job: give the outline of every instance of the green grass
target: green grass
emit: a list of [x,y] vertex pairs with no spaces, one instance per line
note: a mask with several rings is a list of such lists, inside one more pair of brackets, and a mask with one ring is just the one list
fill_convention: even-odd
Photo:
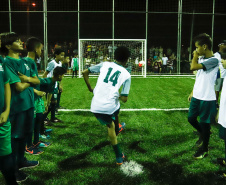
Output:
[[[45,150],[44,154],[37,156],[30,156],[26,155],[29,160],[40,160],[40,166],[26,171],[31,176],[28,180],[21,184],[56,185],[72,184],[79,185],[106,185],[110,184],[115,185],[137,185],[194,184],[206,185],[223,184],[215,179],[215,173],[219,171],[225,170],[212,162],[213,159],[224,156],[224,145],[218,136],[218,127],[213,124],[212,129],[213,133],[210,140],[210,152],[209,156],[201,160],[194,160],[192,156],[196,150],[193,146],[197,139],[197,136],[193,134],[193,129],[187,121],[187,111],[138,111],[136,112],[120,112],[120,120],[127,122],[126,129],[119,137],[119,141],[123,150],[128,157],[128,160],[134,160],[144,166],[144,173],[136,177],[128,177],[121,173],[120,169],[115,166],[115,157],[112,148],[107,140],[107,132],[105,127],[100,125],[94,116],[89,112],[60,112],[59,118],[64,120],[64,123],[58,123],[51,127],[54,129],[51,140],[53,144]],[[145,79],[133,78],[129,98],[127,103],[121,105],[121,109],[130,108],[188,108],[189,104],[187,98],[193,87],[194,83],[194,79],[184,78],[149,78]],[[89,109],[92,97],[84,83],[83,79],[63,79],[64,90],[61,101],[61,106],[71,109]],[[94,86],[97,79],[91,77],[90,82]],[[3,179],[0,175],[0,184],[3,184]]]

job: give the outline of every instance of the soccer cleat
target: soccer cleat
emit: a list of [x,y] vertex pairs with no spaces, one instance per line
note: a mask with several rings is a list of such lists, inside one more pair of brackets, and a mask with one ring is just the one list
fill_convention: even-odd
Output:
[[45,133],[49,133],[53,131],[53,129],[47,129],[46,127],[45,132]]
[[20,165],[19,163],[18,167],[19,169],[32,168],[33,168],[39,165],[39,161],[28,161],[25,157],[24,160]]
[[55,118],[54,120],[51,120],[51,122],[56,123],[63,123],[63,121],[59,119]]
[[39,141],[37,145],[38,147],[43,148],[50,146],[52,144],[49,142]]
[[124,153],[122,153],[122,157],[116,157],[116,165],[121,166],[123,163],[125,159],[125,157]]
[[208,155],[208,150],[206,150],[201,147],[201,149],[200,147],[197,151],[193,156],[195,159],[202,159],[206,156]]
[[27,149],[27,146],[25,151],[27,154],[34,155],[39,155],[43,153],[44,152],[37,147],[33,145],[34,146],[32,146],[28,148]]
[[16,182],[18,183],[25,182],[23,181],[27,180],[27,179],[29,176],[25,173],[21,171],[17,170],[16,170],[15,174],[16,178]]
[[224,158],[217,158],[216,163],[221,165],[222,166],[226,166],[226,162]]
[[39,138],[44,139],[51,139],[50,135],[46,134],[41,134],[43,135],[39,135]]
[[123,122],[120,124],[119,122],[119,133],[125,129],[125,125],[127,125]]

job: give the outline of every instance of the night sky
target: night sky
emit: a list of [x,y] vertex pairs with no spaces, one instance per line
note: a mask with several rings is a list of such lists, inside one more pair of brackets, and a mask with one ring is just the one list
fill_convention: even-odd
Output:
[[[177,45],[178,13],[178,0],[172,0],[168,1],[162,0],[149,0],[148,5],[148,47],[155,46],[170,47],[176,49]],[[48,0],[48,40],[49,44],[53,44],[57,42],[72,42],[77,44],[78,34],[78,5],[76,0]],[[80,0],[80,38],[112,38],[112,0]],[[131,0],[129,1],[115,0],[115,31],[114,33],[115,39],[145,39],[146,35],[146,16],[145,12],[146,0]],[[12,13],[12,30],[25,37],[32,36],[36,36],[43,40],[43,22],[42,1],[34,0],[11,0],[11,7],[12,11],[17,11]],[[183,47],[189,47],[192,19],[192,12],[206,14],[196,14],[194,17],[194,35],[204,32],[212,34],[212,14],[213,0],[201,0],[197,1],[191,0],[183,0],[182,9],[183,13],[182,20],[182,43]],[[216,0],[215,9],[214,40],[214,48],[217,49],[217,44],[222,39],[226,39],[226,4],[225,0]],[[9,32],[8,0],[1,0],[0,5],[0,28],[1,32]],[[102,12],[83,12],[85,11],[106,11]],[[32,6],[32,3],[36,3],[36,7]],[[26,11],[29,10],[29,13],[19,11]],[[124,11],[134,11],[128,13]],[[65,12],[58,12],[60,11],[67,11]]]

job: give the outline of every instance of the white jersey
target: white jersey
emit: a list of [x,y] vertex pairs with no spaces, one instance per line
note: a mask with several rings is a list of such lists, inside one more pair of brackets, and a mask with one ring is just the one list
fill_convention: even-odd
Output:
[[224,80],[223,83],[222,90],[221,95],[222,93],[220,101],[219,113],[219,117],[218,122],[220,124],[225,128],[226,128],[226,118],[225,114],[226,108],[226,95],[225,97],[226,91],[226,80]]
[[207,101],[211,101],[216,100],[216,96],[214,88],[215,82],[217,75],[219,64],[219,60],[215,57],[213,57],[206,59],[204,57],[200,57],[198,63],[200,63],[203,65],[203,69],[199,69],[196,75],[196,79],[195,84],[193,90],[193,97],[200,100]]
[[46,70],[47,71],[49,72],[47,76],[48,77],[53,77],[53,72],[54,70],[57,66],[62,67],[62,62],[61,64],[60,60],[58,64],[55,60],[51,60],[53,61],[49,62],[47,67]]
[[96,73],[100,72],[97,83],[93,92],[94,96],[92,100],[91,107],[91,112],[96,113],[108,114],[110,115],[120,108],[119,93],[119,89],[123,84],[123,88],[121,92],[121,96],[128,96],[130,88],[131,81],[131,77],[129,72],[123,67],[113,62],[104,62],[89,68],[90,73]]
[[219,66],[220,74],[220,78],[225,78],[226,74],[226,68],[225,70],[221,62],[221,54],[218,52],[217,51],[214,55],[219,61]]
[[167,65],[168,57],[162,57],[163,65]]

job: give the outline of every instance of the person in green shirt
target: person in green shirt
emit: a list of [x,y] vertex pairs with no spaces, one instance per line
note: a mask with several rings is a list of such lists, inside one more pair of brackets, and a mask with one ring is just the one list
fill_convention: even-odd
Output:
[[77,54],[76,55],[75,53],[74,58],[72,58],[71,65],[72,71],[73,69],[72,75],[72,79],[74,76],[74,74],[77,79],[77,72],[79,69],[78,61]]
[[[43,112],[45,111],[44,102],[42,98],[46,93],[42,91],[40,91],[40,85],[38,85],[34,87],[34,106],[35,110],[34,115],[34,132],[31,132],[29,136],[28,137],[27,142],[26,153],[34,155],[38,155],[42,153],[44,152],[38,148],[40,147],[38,146],[44,146],[48,145],[39,141],[39,136],[41,123],[43,120]],[[35,62],[35,60],[41,56],[42,52],[43,45],[39,39],[34,37],[30,37],[26,42],[26,48],[28,52],[27,57],[24,57],[22,60],[30,66],[33,71],[36,75],[38,78],[38,73],[37,66]],[[34,134],[34,140],[32,145],[32,137]]]
[[11,108],[10,112],[11,132],[12,152],[16,167],[16,178],[17,182],[26,180],[28,176],[18,169],[25,168],[30,168],[39,165],[39,161],[29,161],[24,157],[26,140],[30,132],[31,133],[33,129],[34,107],[34,92],[32,86],[39,84],[40,80],[36,76],[29,65],[22,60],[19,59],[19,54],[23,49],[23,44],[19,37],[16,33],[11,32],[4,34],[1,38],[1,49],[6,57],[3,64],[5,71],[9,77],[9,82],[11,89],[12,94],[11,99]]
[[[6,181],[6,184],[10,185],[13,184],[17,184],[16,180],[14,163],[13,162],[12,152],[11,145],[11,125],[9,119],[8,119],[10,111],[11,91],[9,83],[9,79],[3,68],[3,63],[4,59],[1,55],[0,62],[0,169]],[[0,37],[0,50],[1,48],[1,35]]]

